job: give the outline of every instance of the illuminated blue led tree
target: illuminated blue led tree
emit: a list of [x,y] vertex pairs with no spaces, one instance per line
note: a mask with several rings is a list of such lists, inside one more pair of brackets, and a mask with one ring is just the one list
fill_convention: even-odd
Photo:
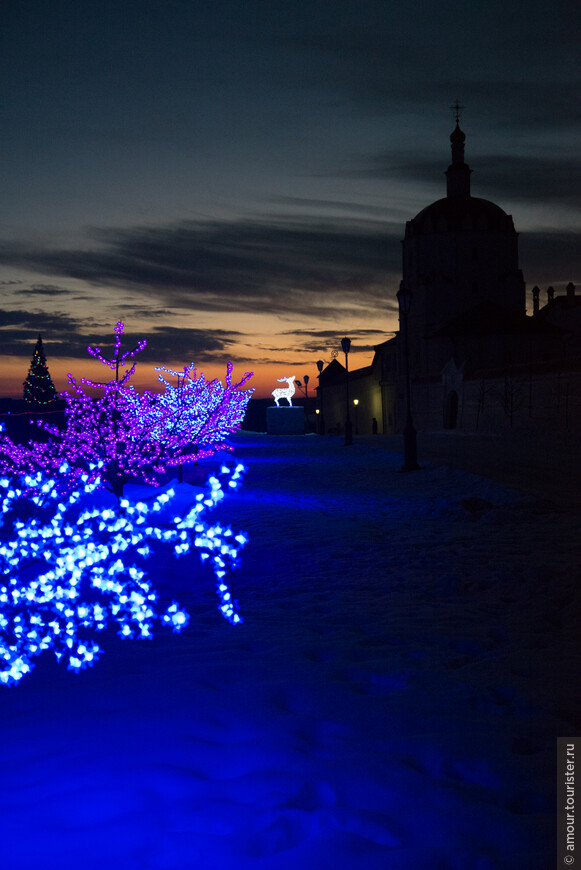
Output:
[[[228,365],[225,384],[196,375],[192,364],[178,375],[166,369],[157,370],[179,377],[177,388],[160,375],[166,391],[160,395],[147,391],[141,395],[128,383],[136,368],[131,358],[146,346],[142,340],[130,351],[122,352],[123,323],[117,323],[114,353],[108,360],[97,347],[88,351],[116,374],[106,384],[69,376],[70,391],[61,394],[66,402],[64,430],[42,424],[52,437],[47,443],[14,444],[6,435],[0,437],[0,507],[0,682],[13,685],[32,669],[35,656],[50,649],[75,672],[94,663],[102,651],[93,636],[114,622],[123,638],[150,638],[156,622],[180,632],[187,624],[189,615],[176,601],[162,602],[146,573],[146,561],[153,549],[183,558],[198,548],[202,561],[213,567],[221,614],[233,624],[242,622],[228,584],[246,536],[218,523],[208,525],[202,516],[224,498],[223,480],[229,489],[237,488],[244,468],[221,466],[220,472],[209,477],[205,490],[186,489],[192,495],[185,510],[175,508],[173,488],[136,502],[124,496],[124,485],[136,478],[157,486],[156,474],[169,467],[211,455],[219,449],[232,449],[225,441],[226,434],[239,426],[252,390],[241,390],[250,373],[238,384],[232,384],[232,365]],[[93,493],[102,485],[118,498],[105,507]]]
[[[234,625],[242,621],[229,587],[230,574],[247,539],[244,533],[235,534],[228,526],[206,523],[202,516],[224,498],[223,480],[231,490],[237,487],[244,469],[240,464],[234,470],[222,465],[219,474],[210,476],[205,490],[198,493],[188,508],[178,513],[172,503],[176,491],[171,488],[148,500],[133,501],[124,497],[112,507],[99,507],[91,497],[98,485],[87,478],[80,481],[80,489],[63,499],[56,480],[38,473],[15,486],[6,478],[0,480],[0,492],[3,532],[0,548],[0,683],[15,684],[32,669],[34,657],[49,649],[75,672],[93,664],[103,651],[92,636],[116,622],[121,638],[151,638],[156,624],[168,625],[177,633],[187,625],[190,616],[175,600],[164,606],[147,575],[145,563],[153,549],[184,558],[196,548],[215,573],[220,613]],[[34,519],[22,520],[19,516],[30,514],[30,506],[35,506]]]
[[[218,378],[208,382],[203,374],[197,375],[193,362],[180,372],[158,366],[160,382],[166,387],[163,392],[152,397],[152,401],[144,407],[136,407],[134,411],[141,416],[142,423],[150,432],[153,439],[162,443],[175,442],[198,458],[210,455],[217,450],[231,450],[225,437],[239,427],[244,418],[252,390],[242,388],[252,376],[248,372],[239,383],[232,384],[232,363],[228,362],[224,385]],[[180,465],[183,461],[177,453],[167,461],[167,465]],[[178,383],[172,384],[166,376],[176,378]]]

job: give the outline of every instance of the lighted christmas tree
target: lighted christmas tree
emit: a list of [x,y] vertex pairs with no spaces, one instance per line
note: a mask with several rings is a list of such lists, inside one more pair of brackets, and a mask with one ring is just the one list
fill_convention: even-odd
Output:
[[56,400],[57,394],[49,372],[43,346],[41,335],[39,334],[27,377],[24,383],[23,399],[30,405],[35,408],[41,408],[49,405]]

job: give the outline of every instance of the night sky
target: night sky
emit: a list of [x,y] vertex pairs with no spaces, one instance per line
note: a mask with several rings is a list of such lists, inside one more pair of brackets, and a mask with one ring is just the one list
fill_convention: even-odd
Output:
[[581,283],[577,243],[581,219],[581,127],[579,111],[581,12],[577,0],[462,0],[288,0],[284,3],[258,0],[4,0],[0,13],[0,288],[0,395],[20,395],[38,332],[42,333],[55,387],[64,389],[67,373],[92,374],[86,344],[112,345],[113,324],[123,319],[129,339],[148,338],[139,376],[152,380],[152,365],[195,362],[207,375],[220,375],[231,358],[237,375],[253,369],[258,394],[268,394],[282,375],[317,377],[316,359],[330,360],[345,333],[353,339],[353,368],[369,363],[373,348],[396,329],[395,296],[401,276],[401,242],[406,221],[444,193],[454,101],[460,100],[473,195],[493,200],[513,216],[520,238],[520,259],[529,294],[533,285]]

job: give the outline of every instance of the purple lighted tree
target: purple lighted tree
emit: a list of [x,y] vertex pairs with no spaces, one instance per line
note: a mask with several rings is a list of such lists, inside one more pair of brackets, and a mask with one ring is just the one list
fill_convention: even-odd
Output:
[[[190,461],[211,455],[219,449],[230,449],[224,440],[225,434],[239,426],[252,391],[238,389],[252,376],[247,373],[241,383],[233,385],[231,381],[232,364],[228,365],[225,387],[218,381],[206,382],[203,375],[192,379],[193,364],[178,376],[178,387],[173,387],[160,375],[167,391],[160,395],[147,391],[140,395],[129,382],[135,371],[135,363],[130,360],[146,346],[146,341],[141,339],[133,350],[122,352],[123,323],[118,322],[115,328],[115,345],[112,358],[106,358],[99,347],[88,347],[89,353],[116,374],[113,380],[102,383],[83,378],[78,381],[69,374],[70,389],[60,395],[66,402],[64,430],[43,423],[43,428],[52,436],[46,444],[29,441],[27,446],[15,444],[6,437],[0,440],[0,470],[4,473],[28,473],[41,469],[68,478],[66,489],[72,489],[79,480],[97,481],[119,497],[128,481],[138,477],[152,485],[157,485],[156,475],[170,466],[180,466]],[[92,396],[85,392],[87,388],[102,395]],[[176,374],[166,369],[160,369],[170,374]]]

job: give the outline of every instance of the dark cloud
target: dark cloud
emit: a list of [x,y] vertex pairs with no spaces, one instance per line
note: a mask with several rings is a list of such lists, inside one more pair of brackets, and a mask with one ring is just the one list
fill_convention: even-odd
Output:
[[[42,334],[46,355],[55,358],[87,358],[87,346],[100,347],[106,357],[113,350],[115,339],[112,326],[101,332],[86,331],[86,322],[63,314],[49,315],[31,315],[27,312],[17,311],[0,311],[0,347],[3,355],[22,357],[31,357],[38,333]],[[134,347],[138,339],[145,338],[148,344],[139,357],[141,361],[154,364],[180,360],[185,363],[214,361],[224,356],[230,357],[229,348],[240,340],[240,333],[220,329],[212,330],[188,329],[163,326],[154,326],[148,333],[136,335],[129,331],[124,334],[123,347],[127,349]]]
[[43,297],[47,297],[51,298],[59,296],[69,296],[73,297],[77,294],[69,290],[60,288],[54,285],[37,285],[19,290],[17,295],[20,296]]
[[101,246],[90,250],[45,250],[6,245],[0,253],[0,259],[10,264],[81,280],[96,286],[129,287],[161,299],[166,305],[183,306],[199,311],[269,312],[282,316],[299,313],[311,317],[329,317],[336,306],[359,313],[363,305],[390,308],[385,286],[388,273],[400,271],[400,233],[380,222],[304,221],[217,221],[206,223],[192,221],[152,228],[100,229],[92,233]]
[[[292,335],[301,336],[318,339],[337,339],[339,342],[345,334],[336,330],[299,329],[278,333],[282,335]],[[368,338],[374,335],[383,335],[385,330],[373,329],[365,329],[358,328],[349,331],[349,336],[352,341],[356,338]],[[397,310],[397,304],[394,304],[394,310]]]
[[[345,201],[328,199],[284,196],[271,197],[271,202],[285,206],[295,207],[303,211],[307,208],[311,208],[316,210],[329,212],[342,211],[351,214],[355,214],[359,212],[368,215],[374,215],[376,219],[380,219],[385,216],[386,212],[385,206],[375,206],[368,204],[360,204],[353,201]],[[387,228],[389,232],[397,234],[398,228],[393,226]]]
[[201,363],[214,361],[220,357],[232,358],[229,350],[231,346],[240,340],[241,333],[217,329],[213,330],[183,329],[176,327],[154,327],[151,333],[146,334],[148,345],[142,356],[162,361],[171,360],[183,360],[184,364],[192,362]]
[[501,198],[541,204],[552,203],[569,206],[581,210],[581,159],[578,155],[567,161],[563,159],[521,156],[503,154],[497,155],[476,155],[474,165],[489,197]]
[[282,37],[303,63],[293,65],[289,71],[305,86],[333,91],[359,111],[375,111],[394,116],[397,124],[405,124],[407,114],[428,106],[446,106],[456,97],[483,112],[494,106],[494,117],[512,117],[516,124],[518,115],[540,119],[541,104],[544,111],[542,122],[550,118],[556,122],[571,117],[571,107],[576,105],[575,83],[579,81],[578,55],[579,7],[573,0],[512,4],[499,0],[490,0],[485,4],[473,4],[451,0],[414,0],[405,4],[366,3],[363,16],[359,4],[333,5],[334,14],[321,21],[315,17],[308,27]]
[[55,329],[47,331],[41,329],[33,330],[24,321],[21,326],[17,325],[10,327],[0,326],[0,351],[3,356],[11,356],[27,358],[32,357],[38,334],[42,335],[43,343],[47,357],[73,357],[85,355],[88,342],[71,339],[64,331],[60,333]]
[[[562,154],[547,157],[500,153],[490,153],[478,152],[466,146],[466,160],[473,171],[471,182],[472,194],[496,201],[509,200],[519,200],[530,204],[551,202],[574,207],[581,210],[581,158],[577,153],[564,162]],[[445,196],[445,170],[451,161],[451,155],[443,150],[440,157],[419,154],[416,160],[410,160],[407,152],[385,152],[369,159],[366,165],[346,169],[344,174],[388,180],[401,179],[427,184],[441,184],[441,195]]]
[[115,305],[115,311],[124,316],[141,319],[148,319],[171,318],[175,316],[175,312],[168,308],[163,308],[152,305],[146,306],[140,304],[122,303]]
[[[300,329],[281,333],[283,335],[293,335],[299,340],[303,351],[321,356],[335,350],[342,354],[341,343],[344,333],[334,330]],[[384,341],[391,334],[381,329],[359,329],[348,330],[348,336],[352,341],[350,353],[368,353],[373,350],[376,345]],[[393,310],[398,308],[394,303]]]
[[35,341],[39,332],[43,334],[53,332],[57,334],[73,333],[79,326],[79,320],[65,313],[54,313],[48,314],[17,309],[15,310],[0,310],[0,336],[5,337],[11,329],[17,329],[20,335],[28,334]]

